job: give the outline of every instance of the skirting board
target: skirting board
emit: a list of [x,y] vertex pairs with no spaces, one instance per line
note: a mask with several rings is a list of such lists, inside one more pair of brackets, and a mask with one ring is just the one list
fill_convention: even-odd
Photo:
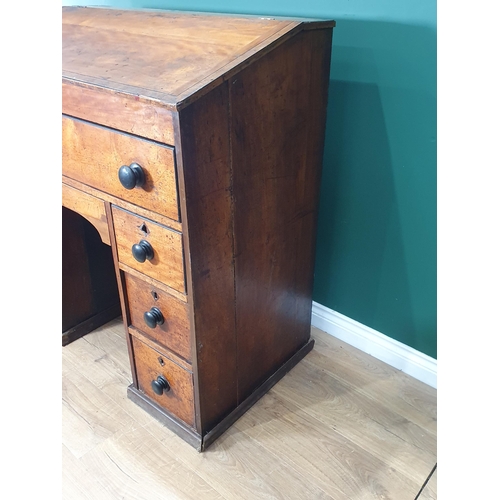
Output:
[[312,312],[312,326],[313,326],[394,367],[434,388],[437,388],[437,360],[354,320],[313,301]]

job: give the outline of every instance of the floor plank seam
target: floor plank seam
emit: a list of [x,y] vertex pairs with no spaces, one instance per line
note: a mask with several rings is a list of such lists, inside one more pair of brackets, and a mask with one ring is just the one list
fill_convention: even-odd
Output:
[[426,479],[423,484],[421,488],[417,494],[414,500],[418,500],[419,497],[423,491],[425,487],[437,469],[437,463],[436,463]]
[[[372,419],[370,419],[374,422],[382,426],[385,432],[404,442],[409,444],[413,447],[425,453],[429,451],[423,448],[416,442],[412,440],[412,441],[407,440],[395,433],[389,428],[376,420]],[[407,421],[404,423],[410,423],[410,421],[405,419]],[[420,425],[418,427],[421,429]],[[414,424],[417,425],[419,424]]]
[[109,459],[111,463],[113,463],[121,472],[122,473],[130,479],[137,484],[140,484],[136,479],[131,476],[121,468],[111,456],[105,451],[103,451],[104,455]]

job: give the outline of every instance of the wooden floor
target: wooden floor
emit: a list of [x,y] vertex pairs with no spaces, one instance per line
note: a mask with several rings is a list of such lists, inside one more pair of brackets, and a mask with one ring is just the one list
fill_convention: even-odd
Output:
[[63,479],[63,499],[106,499],[145,500],[188,499],[200,500],[221,499],[314,499],[355,500],[367,499],[422,500],[436,499],[436,390],[314,328],[311,333],[316,340],[315,349],[205,452],[200,454],[126,398],[126,388],[131,382],[129,362],[121,320],[116,320],[62,349],[63,417],[62,439]]

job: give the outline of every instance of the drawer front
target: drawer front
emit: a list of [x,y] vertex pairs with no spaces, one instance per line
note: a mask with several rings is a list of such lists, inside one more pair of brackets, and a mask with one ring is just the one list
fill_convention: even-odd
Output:
[[[175,364],[159,352],[151,348],[133,336],[132,341],[139,389],[160,406],[168,411],[189,425],[194,427],[194,413],[193,380],[192,374]],[[169,390],[165,391],[161,394],[157,394],[153,389],[152,382],[160,383],[159,377],[164,377],[168,383]]]
[[[131,325],[188,361],[191,361],[191,345],[188,312],[188,305],[178,300],[162,290],[129,274],[125,273],[125,283],[129,305],[129,312]],[[147,318],[144,317],[147,312]]]
[[[78,120],[62,116],[63,140],[63,174],[71,178],[124,200],[175,220],[179,220],[176,174],[173,149],[159,144]],[[127,189],[122,186],[118,177],[118,172],[121,166],[129,166],[133,163],[139,164],[145,175],[144,186]]]
[[[136,270],[185,294],[185,285],[183,255],[182,238],[181,234],[154,222],[113,206],[112,211],[118,254],[118,261]],[[146,249],[148,245],[152,250],[153,255],[151,259],[147,258],[141,263],[134,256],[132,250],[133,245],[139,245]]]

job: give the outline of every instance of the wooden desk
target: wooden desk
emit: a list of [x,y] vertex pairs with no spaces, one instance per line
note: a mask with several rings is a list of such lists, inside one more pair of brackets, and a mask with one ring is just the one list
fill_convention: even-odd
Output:
[[121,313],[128,342],[132,376],[128,396],[201,452],[313,348],[310,331],[316,224],[325,124],[333,21],[232,16],[147,10],[141,11],[69,7],[63,8],[63,308],[63,342],[68,343]]

